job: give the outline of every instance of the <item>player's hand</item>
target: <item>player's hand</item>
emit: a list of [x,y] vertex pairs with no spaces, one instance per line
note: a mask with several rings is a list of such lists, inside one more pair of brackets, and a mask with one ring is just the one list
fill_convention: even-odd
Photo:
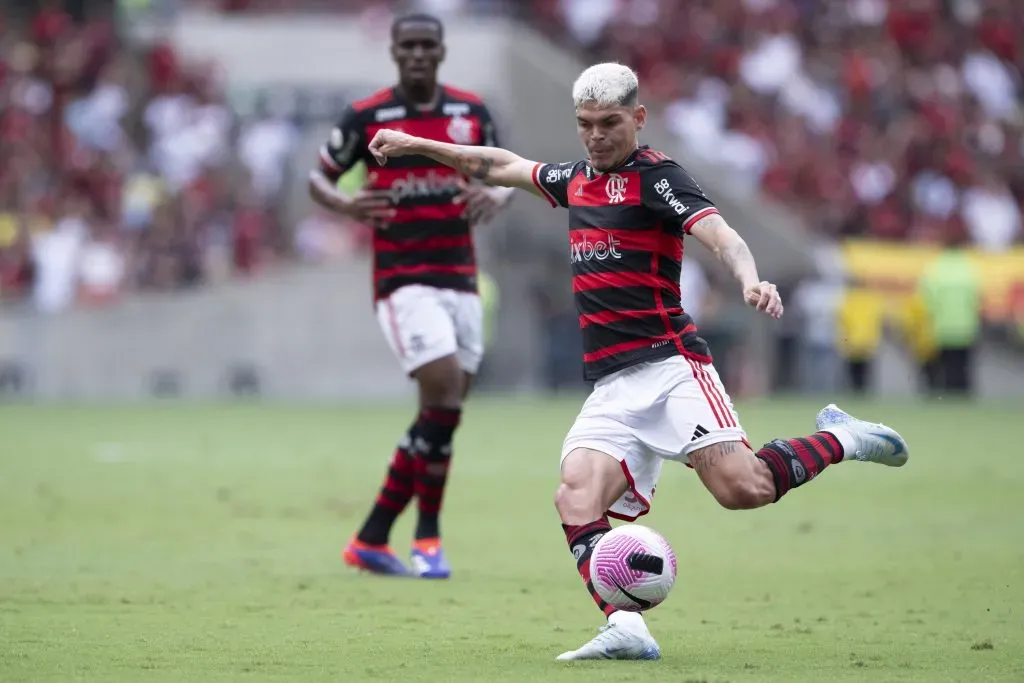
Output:
[[766,280],[744,288],[744,298],[746,303],[761,312],[765,313],[775,319],[779,319],[783,315],[784,309],[780,296],[775,285]]
[[466,208],[463,215],[471,225],[488,222],[493,219],[504,204],[493,187],[470,185],[460,180],[459,185],[461,192],[452,200],[456,204],[465,204]]
[[385,228],[394,219],[396,212],[392,198],[389,192],[380,190],[367,190],[363,189],[356,193],[349,202],[347,214],[353,219],[377,229]]
[[367,147],[379,165],[384,166],[388,158],[404,156],[410,153],[413,146],[414,137],[401,132],[388,129],[381,129],[375,135]]

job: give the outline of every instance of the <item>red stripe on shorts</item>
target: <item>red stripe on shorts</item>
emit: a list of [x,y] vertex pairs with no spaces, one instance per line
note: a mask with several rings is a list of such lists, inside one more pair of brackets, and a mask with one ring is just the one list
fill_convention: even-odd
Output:
[[737,426],[731,411],[720,390],[718,385],[707,371],[706,366],[701,364],[698,369],[704,376],[713,396],[721,409],[727,426],[733,427]]
[[724,423],[718,407],[713,399],[711,394],[701,374],[698,369],[698,363],[691,359],[687,358],[694,376],[695,381],[698,383],[718,423],[719,428],[723,428],[726,426]]
[[391,299],[387,299],[383,302],[386,308],[389,326],[390,327],[396,348],[400,357],[405,358],[406,356],[405,350],[401,340],[400,332],[398,326]]

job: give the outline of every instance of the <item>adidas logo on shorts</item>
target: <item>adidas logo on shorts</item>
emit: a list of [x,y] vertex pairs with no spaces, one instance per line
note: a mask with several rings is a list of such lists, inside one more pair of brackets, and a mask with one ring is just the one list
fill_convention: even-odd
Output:
[[709,431],[701,425],[698,424],[691,439],[691,442],[703,437],[710,433]]

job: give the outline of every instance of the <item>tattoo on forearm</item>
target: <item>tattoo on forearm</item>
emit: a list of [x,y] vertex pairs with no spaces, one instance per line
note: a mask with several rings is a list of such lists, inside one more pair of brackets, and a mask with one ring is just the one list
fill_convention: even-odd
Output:
[[493,166],[493,160],[482,155],[469,153],[459,153],[456,157],[456,163],[459,170],[468,176],[482,181],[487,179]]
[[700,219],[691,227],[691,231],[697,230],[700,228],[712,228],[720,226],[727,226],[727,224],[722,216],[716,213],[712,213]]
[[456,168],[470,177],[479,180],[485,180],[494,166],[495,162],[481,155],[468,152],[461,152],[455,157]]
[[735,273],[742,269],[754,267],[754,261],[753,256],[747,244],[743,241],[739,241],[722,251],[721,257],[722,261]]
[[[721,249],[716,249],[716,253],[719,258],[731,271],[734,275],[741,279],[744,274],[756,277],[756,263],[750,249],[742,238],[739,238],[731,244]],[[711,230],[722,228],[732,232],[724,218],[719,214],[712,214],[703,218],[690,228],[692,232],[703,228]]]

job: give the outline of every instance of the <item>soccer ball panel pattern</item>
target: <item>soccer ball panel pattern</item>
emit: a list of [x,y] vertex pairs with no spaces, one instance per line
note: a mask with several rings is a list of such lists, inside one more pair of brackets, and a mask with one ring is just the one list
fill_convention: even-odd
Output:
[[600,539],[591,557],[591,579],[597,592],[605,601],[619,609],[636,612],[649,610],[664,601],[674,584],[678,566],[676,555],[668,543],[659,533],[640,525],[629,525],[617,527]]

